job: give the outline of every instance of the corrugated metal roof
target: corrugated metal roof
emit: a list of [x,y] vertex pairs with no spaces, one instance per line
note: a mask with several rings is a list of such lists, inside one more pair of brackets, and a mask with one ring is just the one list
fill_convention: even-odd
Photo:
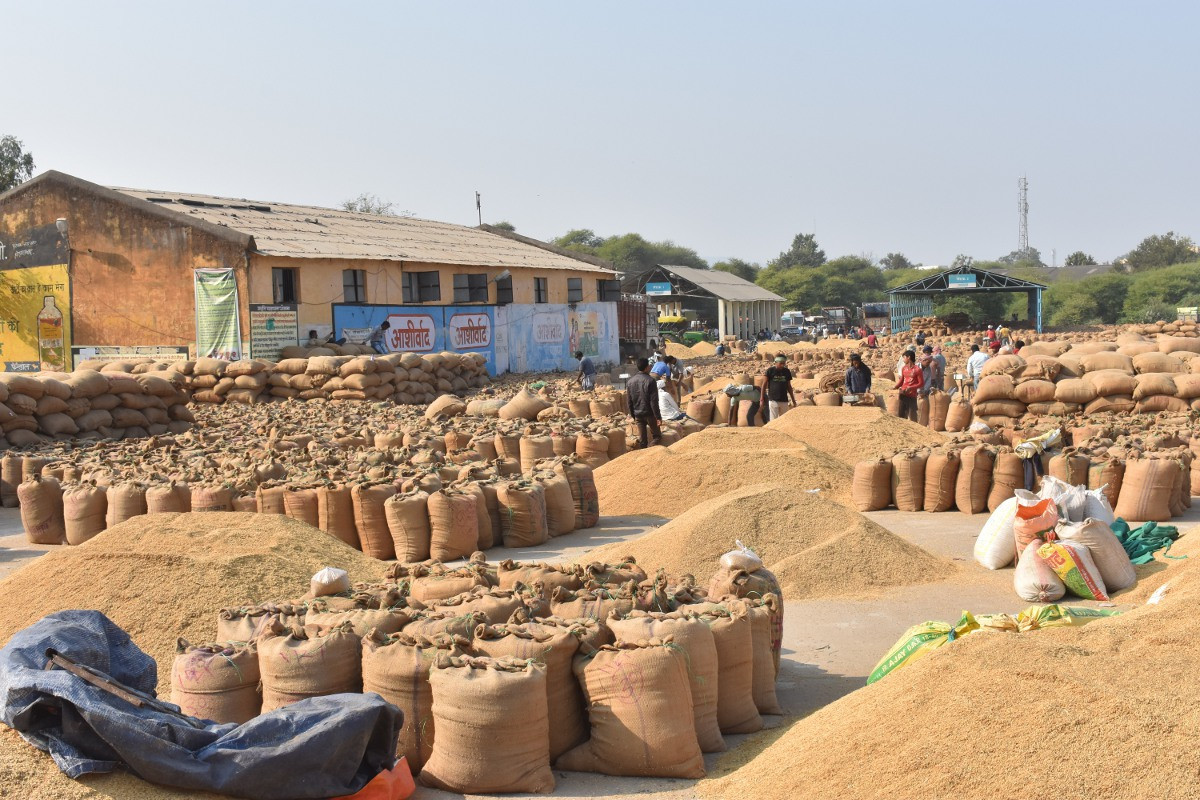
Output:
[[716,270],[706,270],[680,266],[660,265],[659,269],[688,281],[721,299],[731,301],[784,301],[784,298],[730,273]]
[[316,207],[183,193],[111,187],[113,191],[146,201],[193,219],[219,225],[254,237],[257,251],[267,255],[296,258],[366,259],[514,268],[555,269],[609,273],[613,271],[588,262],[471,227],[408,217],[375,215]]

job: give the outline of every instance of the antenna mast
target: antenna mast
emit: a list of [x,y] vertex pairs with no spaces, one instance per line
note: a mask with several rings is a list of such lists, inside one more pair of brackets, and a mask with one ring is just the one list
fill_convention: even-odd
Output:
[[1028,183],[1026,177],[1022,176],[1018,181],[1019,194],[1018,199],[1019,225],[1019,243],[1018,252],[1024,253],[1029,250],[1028,227],[1028,214],[1029,208],[1027,196],[1028,190]]

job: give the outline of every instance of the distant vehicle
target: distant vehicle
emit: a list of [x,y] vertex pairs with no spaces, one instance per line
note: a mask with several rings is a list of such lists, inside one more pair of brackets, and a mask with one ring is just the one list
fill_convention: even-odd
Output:
[[652,352],[651,342],[657,343],[659,339],[658,318],[657,308],[645,295],[624,293],[618,303],[618,318],[619,350],[622,361],[647,356]]
[[804,325],[806,321],[806,317],[804,311],[787,311],[782,313],[779,326],[783,329],[795,327],[797,328]]
[[788,337],[798,337],[802,335],[803,328],[799,326],[787,326],[780,329],[781,336]]

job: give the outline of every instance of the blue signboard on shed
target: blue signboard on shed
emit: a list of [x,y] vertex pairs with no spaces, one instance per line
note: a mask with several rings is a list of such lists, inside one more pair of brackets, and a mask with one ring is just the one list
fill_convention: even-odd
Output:
[[977,288],[976,274],[970,273],[965,274],[952,274],[947,276],[948,280],[948,288]]
[[662,281],[664,282],[646,282],[643,292],[647,295],[669,295],[673,294],[673,288],[670,282]]

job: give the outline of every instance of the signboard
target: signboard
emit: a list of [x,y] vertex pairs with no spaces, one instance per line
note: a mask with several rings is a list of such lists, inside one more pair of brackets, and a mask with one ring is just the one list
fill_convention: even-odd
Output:
[[673,288],[670,282],[650,282],[646,283],[643,291],[647,295],[669,295],[673,294]]
[[271,361],[280,361],[283,348],[298,345],[299,337],[298,306],[294,304],[268,305],[261,304],[249,304],[250,340],[249,344],[250,358],[259,358]]
[[1194,321],[1198,319],[1198,315],[1200,315],[1200,307],[1177,307],[1177,315],[1180,320],[1189,321]]
[[566,324],[563,312],[534,312],[532,325],[533,341],[538,344],[560,344],[566,341]]
[[77,369],[82,361],[96,361],[109,362],[137,358],[151,358],[157,361],[176,362],[188,361],[189,355],[188,346],[86,346],[71,348],[73,368]]
[[451,348],[460,351],[475,351],[487,348],[492,342],[492,324],[489,316],[486,311],[479,313],[457,313],[449,315],[447,319],[447,331]]
[[0,364],[4,371],[22,372],[51,371],[68,371],[71,366],[68,361],[71,341],[70,288],[67,265],[62,264],[48,266],[20,267],[0,271]]
[[390,352],[402,352],[425,353],[434,351],[436,347],[438,326],[431,314],[389,314],[387,320],[391,326],[385,333],[385,348]]
[[972,273],[967,274],[952,274],[947,276],[948,280],[948,288],[977,288],[976,275]]
[[240,321],[238,311],[238,294],[234,270],[230,268],[194,269],[197,356],[239,361],[242,356]]
[[600,345],[605,335],[605,318],[599,311],[580,311],[576,310],[570,312],[570,338],[568,350],[572,355],[576,352],[583,352],[587,357],[600,358]]

